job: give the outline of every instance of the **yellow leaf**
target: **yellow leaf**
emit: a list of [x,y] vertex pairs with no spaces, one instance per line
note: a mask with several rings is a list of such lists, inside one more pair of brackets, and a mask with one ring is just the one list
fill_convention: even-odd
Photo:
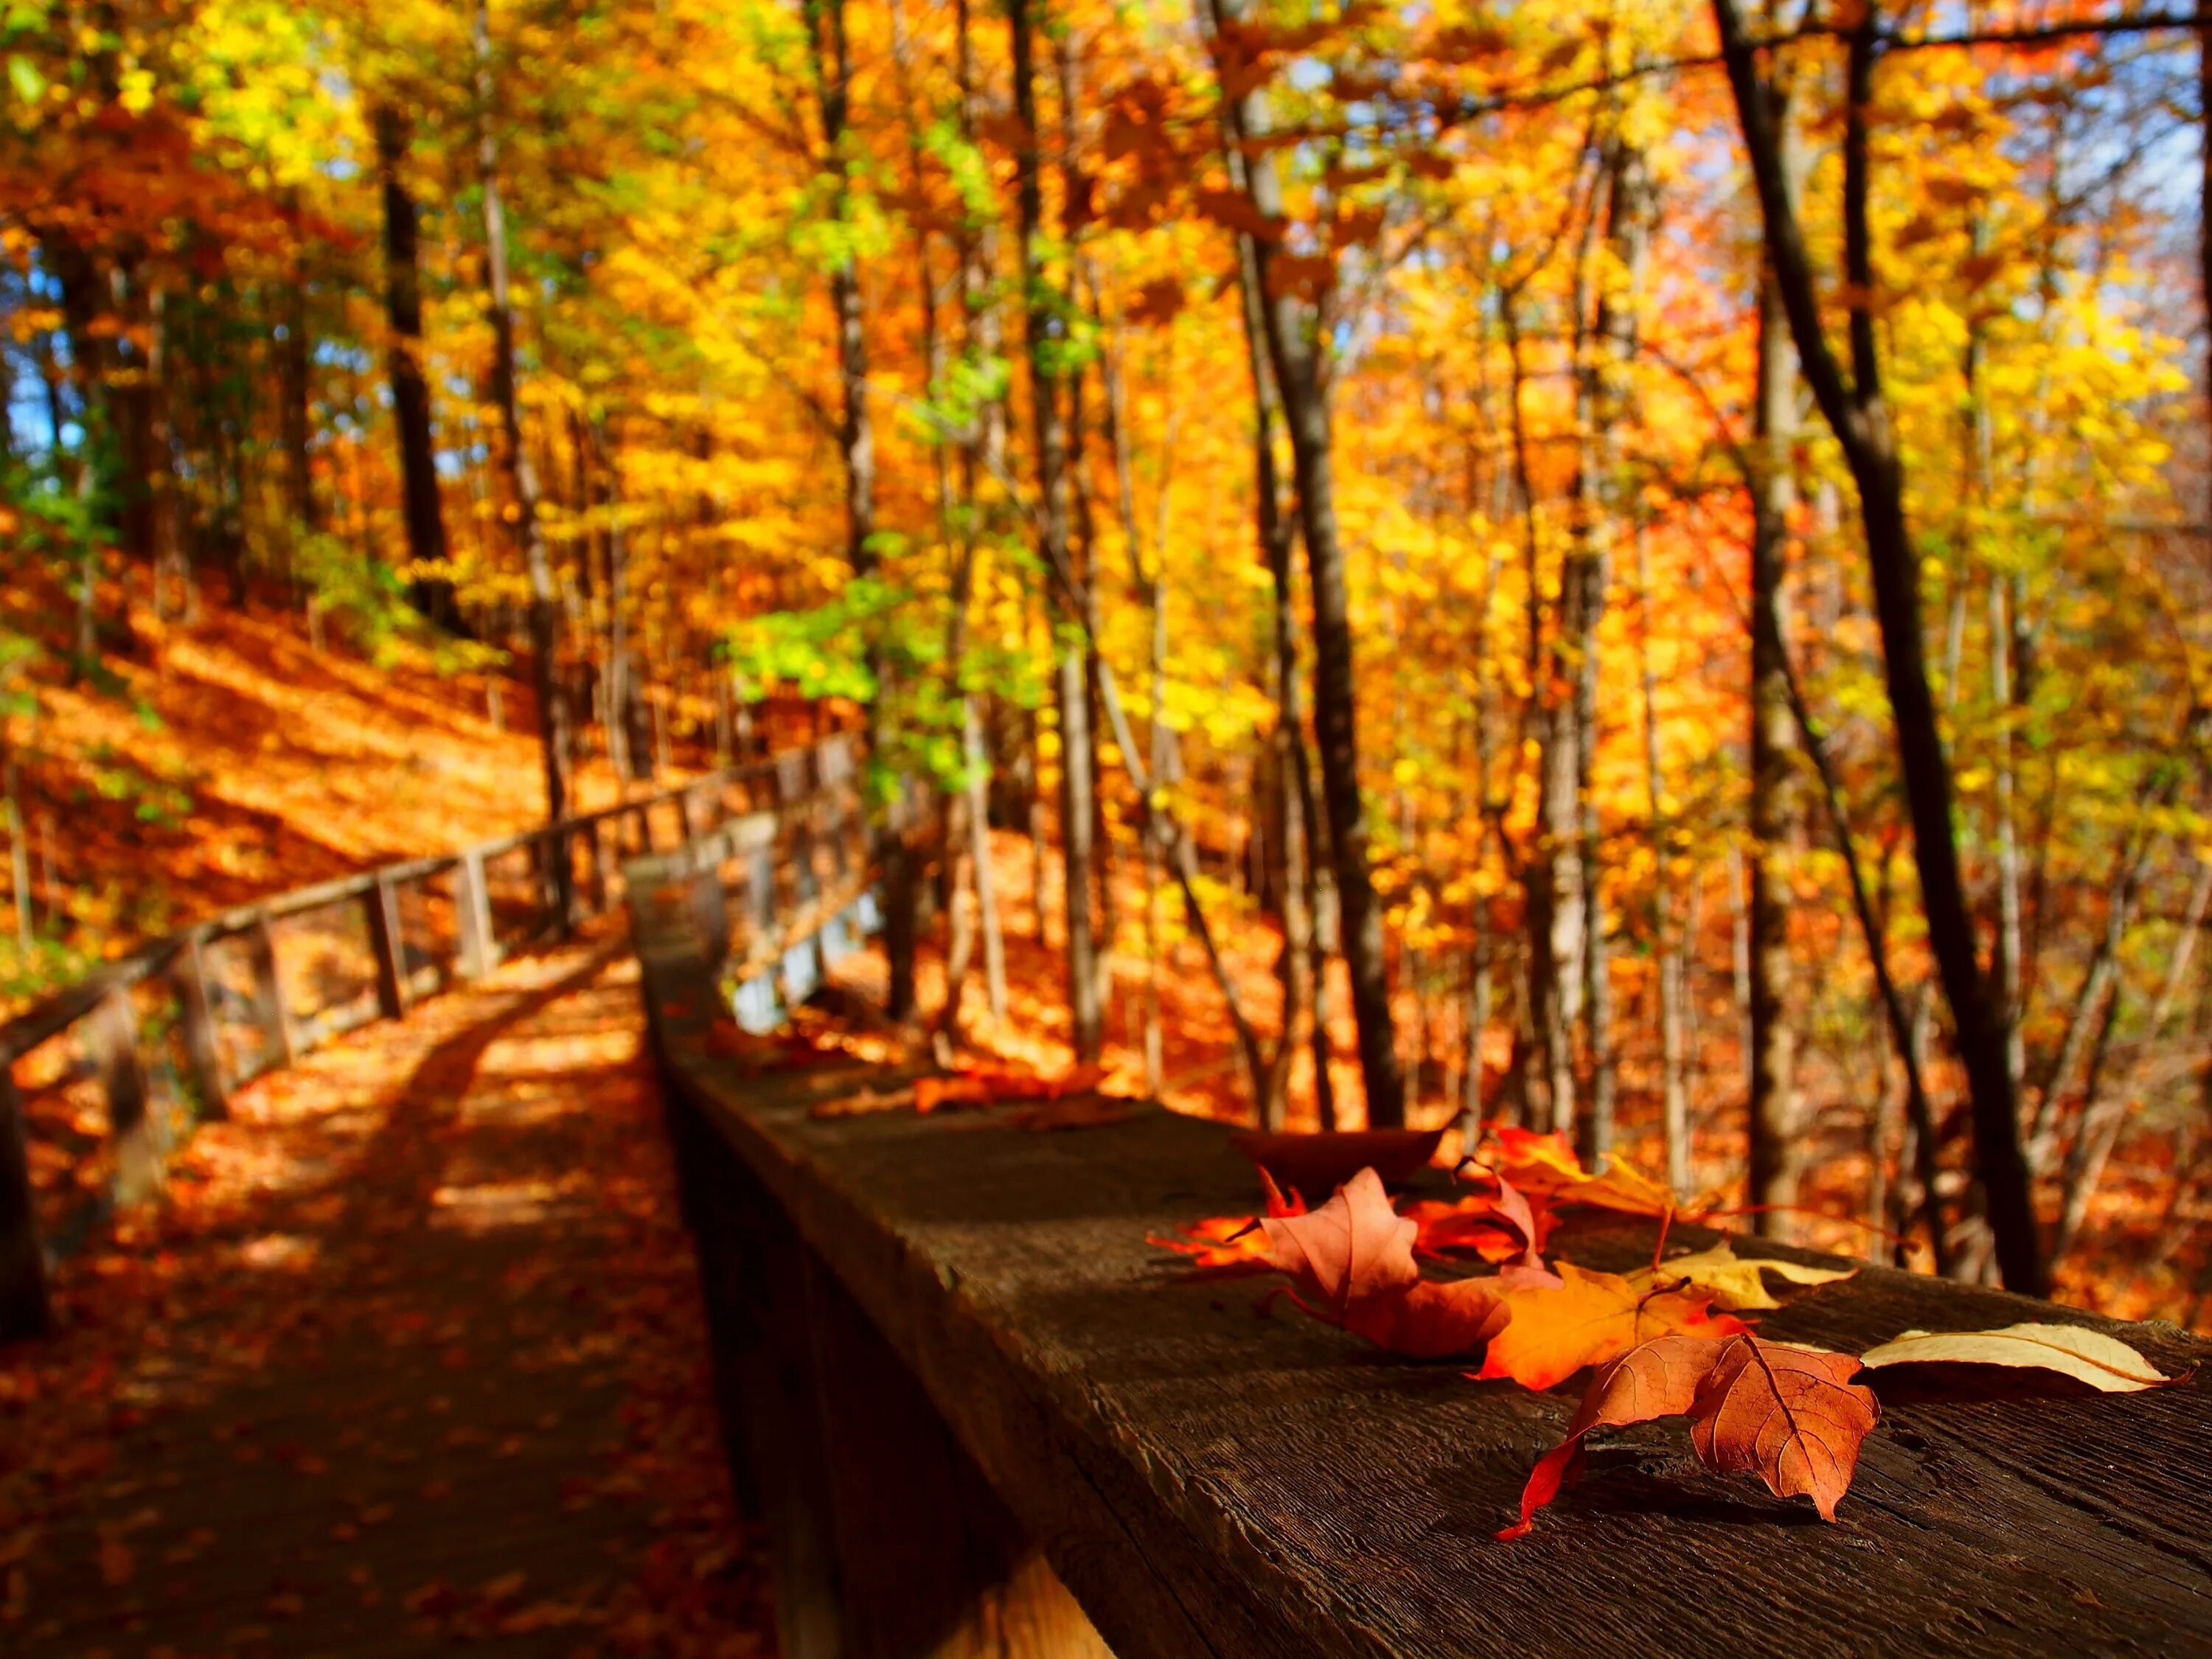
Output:
[[1683,1285],[1712,1293],[1715,1306],[1725,1310],[1772,1310],[1781,1306],[1766,1288],[1761,1272],[1771,1272],[1793,1284],[1810,1286],[1850,1278],[1856,1269],[1822,1267],[1775,1259],[1746,1259],[1735,1255],[1729,1240],[1726,1240],[1706,1250],[1663,1261],[1656,1269],[1641,1268],[1627,1277],[1644,1289]]
[[2103,1392],[2136,1392],[2180,1380],[2166,1376],[2130,1346],[2096,1331],[2075,1326],[2028,1322],[1984,1332],[1940,1333],[1911,1330],[1863,1355],[1861,1364],[1869,1370],[1908,1364],[1966,1364],[2043,1369],[2070,1376]]

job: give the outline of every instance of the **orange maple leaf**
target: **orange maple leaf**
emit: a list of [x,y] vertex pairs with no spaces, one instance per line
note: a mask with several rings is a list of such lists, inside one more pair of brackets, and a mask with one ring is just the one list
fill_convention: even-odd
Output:
[[1474,1278],[1445,1281],[1421,1279],[1397,1292],[1357,1300],[1347,1307],[1342,1323],[1345,1328],[1389,1352],[1413,1358],[1443,1358],[1467,1353],[1495,1338],[1510,1322],[1511,1310],[1498,1293],[1494,1279]]
[[1756,1473],[1778,1496],[1808,1495],[1823,1519],[1831,1521],[1852,1479],[1860,1447],[1880,1416],[1873,1391],[1850,1380],[1861,1368],[1854,1356],[1769,1342],[1746,1333],[1717,1342],[1680,1334],[1657,1338],[1632,1350],[1596,1374],[1571,1420],[1566,1439],[1540,1459],[1523,1490],[1519,1520],[1497,1534],[1501,1540],[1519,1537],[1531,1530],[1534,1514],[1580,1475],[1587,1437],[1594,1430],[1683,1414],[1692,1417],[1692,1444],[1701,1460],[1717,1471]]
[[1261,1225],[1270,1249],[1270,1264],[1292,1279],[1293,1291],[1322,1316],[1340,1324],[1352,1302],[1409,1287],[1420,1278],[1412,1251],[1418,1224],[1396,1214],[1377,1174],[1364,1168],[1346,1182],[1325,1205],[1304,1216],[1261,1218]]
[[1560,1262],[1556,1284],[1525,1269],[1502,1274],[1498,1281],[1511,1321],[1491,1342],[1479,1380],[1508,1378],[1535,1390],[1551,1388],[1585,1366],[1604,1364],[1656,1337],[1674,1334],[1713,1341],[1745,1332],[1749,1328],[1733,1316],[1711,1314],[1708,1297],[1674,1288],[1643,1291],[1626,1278]]
[[1723,1345],[1697,1394],[1692,1442],[1702,1459],[1714,1469],[1756,1472],[1778,1496],[1808,1495],[1824,1520],[1833,1521],[1836,1504],[1850,1486],[1861,1444],[1879,1418],[1879,1405],[1872,1389],[1850,1381],[1862,1367],[1855,1356],[1770,1342],[1747,1334]]
[[1511,1317],[1491,1279],[1423,1280],[1413,1256],[1417,1224],[1396,1213],[1375,1170],[1363,1168],[1322,1207],[1304,1216],[1262,1218],[1259,1224],[1269,1247],[1269,1265],[1292,1278],[1292,1298],[1307,1310],[1393,1352],[1413,1358],[1441,1358],[1468,1352],[1497,1334]]

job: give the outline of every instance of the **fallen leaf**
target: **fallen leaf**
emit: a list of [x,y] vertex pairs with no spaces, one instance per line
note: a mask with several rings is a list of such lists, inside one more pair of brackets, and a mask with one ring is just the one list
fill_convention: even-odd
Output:
[[1538,1133],[1510,1125],[1485,1124],[1483,1144],[1485,1153],[1475,1158],[1479,1165],[1507,1178],[1524,1194],[1557,1204],[1580,1204],[1637,1215],[1692,1214],[1676,1202],[1665,1187],[1614,1155],[1596,1173],[1584,1170],[1563,1132]]
[[1433,1256],[1468,1253],[1495,1264],[1517,1261],[1523,1266],[1540,1266],[1540,1253],[1557,1220],[1546,1204],[1531,1205],[1528,1198],[1504,1177],[1491,1176],[1497,1192],[1452,1200],[1419,1200],[1409,1206],[1406,1212],[1419,1224],[1416,1254]]
[[1293,1290],[1324,1317],[1340,1324],[1350,1302],[1411,1285],[1420,1277],[1412,1253],[1417,1224],[1396,1214],[1376,1172],[1362,1168],[1317,1210],[1297,1217],[1262,1218],[1259,1223],[1268,1243],[1270,1265],[1292,1279]]
[[1871,1370],[1906,1365],[1964,1364],[2033,1369],[2057,1372],[2106,1393],[2127,1393],[2170,1385],[2184,1378],[2166,1376],[2133,1348],[2100,1332],[2078,1326],[2028,1322],[1983,1332],[1941,1333],[1911,1330],[1861,1355],[1860,1363]]
[[1539,1281],[1536,1275],[1499,1275],[1500,1295],[1510,1310],[1510,1322],[1491,1342],[1479,1380],[1509,1378],[1534,1390],[1547,1389],[1588,1365],[1606,1364],[1644,1342],[1671,1334],[1716,1341],[1748,1329],[1733,1316],[1709,1314],[1709,1297],[1679,1290],[1639,1288],[1628,1278],[1560,1263],[1557,1285]]
[[1693,1407],[1692,1444],[1704,1462],[1717,1470],[1756,1472],[1777,1496],[1808,1495],[1823,1520],[1833,1521],[1837,1504],[1850,1485],[1861,1444],[1881,1415],[1873,1390],[1850,1381],[1863,1363],[1854,1356],[1767,1341],[1746,1334],[1723,1345],[1700,1387]]
[[1348,1182],[1361,1169],[1372,1169],[1384,1182],[1402,1182],[1425,1165],[1437,1155],[1443,1131],[1378,1131],[1291,1133],[1239,1133],[1230,1136],[1232,1146],[1285,1187],[1309,1193],[1329,1192]]
[[1447,1358],[1466,1354],[1493,1339],[1510,1322],[1511,1310],[1496,1291],[1494,1279],[1473,1278],[1442,1281],[1422,1279],[1398,1291],[1356,1299],[1348,1305],[1342,1322],[1344,1328],[1389,1352],[1413,1358]]
[[1763,1340],[1746,1332],[1717,1342],[1680,1334],[1655,1339],[1629,1352],[1594,1376],[1561,1443],[1539,1459],[1524,1488],[1518,1522],[1497,1534],[1504,1540],[1527,1534],[1536,1512],[1580,1475],[1588,1435],[1596,1429],[1686,1414],[1692,1419],[1692,1445],[1702,1462],[1719,1473],[1756,1473],[1778,1497],[1809,1496],[1823,1519],[1833,1521],[1836,1505],[1850,1487],[1861,1446],[1880,1416],[1873,1391],[1850,1381],[1861,1366],[1854,1356]]
[[1687,1414],[1694,1403],[1698,1387],[1710,1370],[1716,1345],[1700,1338],[1674,1335],[1658,1338],[1636,1347],[1601,1370],[1594,1377],[1570,1424],[1567,1437],[1537,1462],[1523,1490],[1519,1522],[1496,1534],[1503,1540],[1520,1537],[1531,1530],[1534,1514],[1579,1477],[1587,1436],[1599,1427],[1627,1425],[1667,1416]]
[[1784,1305],[1768,1291],[1761,1273],[1771,1273],[1794,1285],[1813,1286],[1853,1277],[1856,1267],[1820,1267],[1777,1259],[1738,1257],[1727,1238],[1709,1249],[1664,1261],[1655,1268],[1640,1268],[1626,1277],[1645,1289],[1687,1284],[1695,1289],[1711,1293],[1715,1308],[1732,1311],[1773,1310]]
[[1052,1080],[1013,1069],[981,1066],[965,1067],[949,1075],[919,1079],[914,1085],[914,1102],[916,1113],[924,1115],[951,1106],[981,1106],[1018,1102],[1051,1101],[1096,1089],[1103,1076],[1103,1067],[1084,1064]]
[[916,1105],[916,1090],[910,1086],[879,1091],[872,1086],[865,1086],[853,1095],[817,1103],[809,1108],[810,1117],[827,1119],[902,1109]]
[[805,1068],[840,1057],[834,1050],[823,1050],[803,1036],[787,1030],[760,1035],[746,1031],[730,1018],[717,1018],[708,1029],[704,1042],[711,1054],[739,1062],[750,1072]]
[[[1146,1243],[1192,1257],[1193,1277],[1223,1277],[1274,1271],[1272,1243],[1261,1229],[1257,1216],[1210,1217],[1179,1230],[1180,1237],[1148,1235]],[[1299,1217],[1308,1212],[1302,1197],[1294,1192],[1286,1197],[1263,1169],[1260,1173],[1266,1196],[1266,1215],[1272,1218]]]

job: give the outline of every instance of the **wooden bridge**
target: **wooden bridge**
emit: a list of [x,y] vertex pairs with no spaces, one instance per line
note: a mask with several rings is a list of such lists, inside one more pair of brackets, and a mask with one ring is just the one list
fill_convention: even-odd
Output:
[[[293,1069],[236,1099],[257,1116],[206,1134],[308,1139],[304,1176],[249,1192],[204,1236],[160,1238],[171,1306],[158,1353],[118,1331],[88,1362],[80,1314],[9,1355],[1,1455],[0,1644],[9,1655],[417,1653],[458,1643],[514,1654],[783,1654],[789,1659],[1292,1656],[1751,1653],[2212,1654],[2212,1372],[2144,1396],[1905,1404],[1870,1443],[1838,1525],[1708,1475],[1662,1436],[1624,1436],[1534,1537],[1498,1545],[1534,1458],[1559,1437],[1571,1400],[1466,1382],[1458,1366],[1386,1360],[1313,1321],[1254,1318],[1249,1297],[1164,1273],[1146,1235],[1249,1206],[1252,1179],[1219,1127],[1151,1109],[1081,1133],[1030,1133],[953,1116],[816,1115],[810,1108],[886,1077],[856,1062],[780,1069],[717,1031],[725,1012],[765,1030],[871,922],[850,757],[835,744],[636,807],[620,839],[585,822],[441,862],[446,927],[426,928],[387,872],[319,903],[356,907],[374,975],[305,1003],[254,917],[198,936],[199,957],[233,939],[277,967],[200,996],[218,1039],[217,1097],[252,1067],[223,1022],[264,1024],[273,980]],[[1870,1269],[1765,1319],[1765,1335],[1857,1349],[1910,1326],[1983,1328],[2051,1311],[2005,1294]],[[94,1033],[81,1085],[105,1088],[124,1144],[204,1043],[143,1013],[131,1042],[111,982],[73,1016]],[[1650,1258],[1647,1228],[1576,1224],[1573,1258],[1600,1267]],[[2167,1328],[2110,1327],[2172,1372],[2212,1359],[2212,1346]],[[368,1042],[407,1061],[394,1081],[368,1089],[356,1062]],[[166,941],[122,988],[135,991],[191,958]],[[285,1115],[257,1103],[278,1082],[323,1103]],[[250,1290],[222,1274],[257,1251]],[[631,941],[599,911],[622,896]]]
[[[0,1654],[33,1656],[392,1654],[464,1645],[514,1654],[736,1655],[769,1650],[765,1566],[724,1474],[693,1256],[681,1224],[622,915],[624,862],[681,846],[722,845],[756,885],[738,921],[773,974],[747,995],[767,1019],[822,948],[843,949],[866,917],[852,753],[842,737],[548,828],[276,897],[159,941],[0,1030],[0,1218],[9,1346],[0,1348]],[[149,1202],[166,1180],[194,1186],[190,1205]]]

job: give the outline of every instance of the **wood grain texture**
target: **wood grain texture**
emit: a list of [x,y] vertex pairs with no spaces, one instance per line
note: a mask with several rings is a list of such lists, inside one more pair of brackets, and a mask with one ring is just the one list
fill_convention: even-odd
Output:
[[[1260,1317],[1255,1285],[1184,1280],[1146,1235],[1255,1204],[1252,1175],[1219,1126],[1148,1109],[1114,1127],[1044,1135],[898,1113],[816,1120],[809,1103],[860,1085],[860,1067],[747,1078],[702,1045],[712,1006],[680,937],[640,938],[667,1075],[745,1166],[901,1361],[1121,1657],[1492,1654],[2212,1653],[2212,1375],[2149,1395],[1896,1405],[1873,1436],[1837,1524],[1697,1464],[1678,1424],[1620,1432],[1593,1449],[1588,1475],[1525,1540],[1498,1544],[1532,1462],[1564,1432],[1577,1390],[1541,1395],[1465,1378],[1462,1366],[1400,1362],[1291,1312]],[[2019,1297],[1872,1268],[1762,1319],[1762,1334],[1856,1352],[1910,1328],[1979,1328],[2045,1316],[2099,1324],[2174,1372],[2212,1357],[2212,1346],[2166,1327],[2117,1325]],[[1555,1248],[1584,1265],[1626,1267],[1651,1255],[1648,1229],[1573,1223]]]

